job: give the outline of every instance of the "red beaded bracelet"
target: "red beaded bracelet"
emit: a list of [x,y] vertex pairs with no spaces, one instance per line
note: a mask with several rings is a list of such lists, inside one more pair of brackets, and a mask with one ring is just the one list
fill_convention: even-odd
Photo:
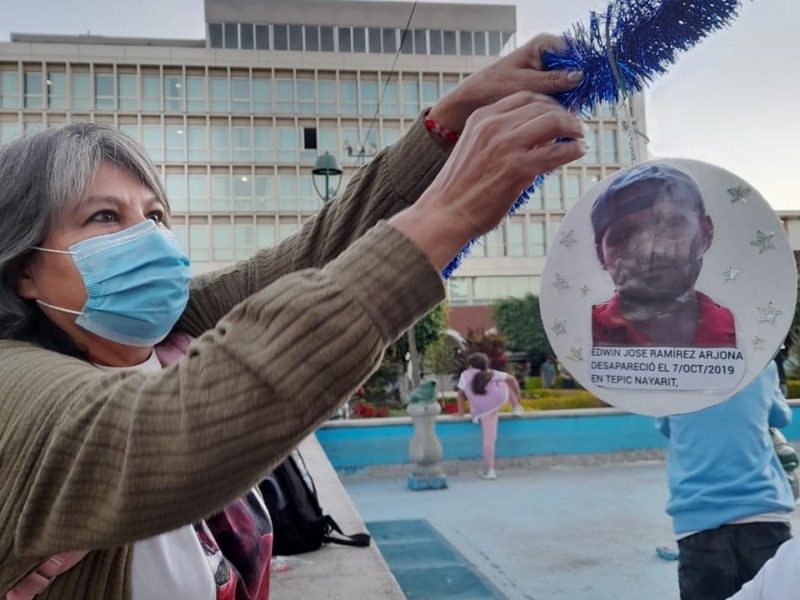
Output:
[[426,118],[424,122],[427,129],[433,133],[443,138],[447,141],[454,144],[458,141],[460,134],[443,127],[431,118]]

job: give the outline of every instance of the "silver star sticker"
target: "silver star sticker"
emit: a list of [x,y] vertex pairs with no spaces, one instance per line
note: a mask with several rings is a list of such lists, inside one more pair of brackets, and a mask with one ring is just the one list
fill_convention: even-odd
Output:
[[567,358],[573,361],[583,361],[582,350],[583,349],[571,347],[567,355]]
[[758,229],[756,239],[750,242],[750,245],[757,246],[759,249],[759,254],[763,252],[768,249],[775,249],[772,237],[776,234],[772,233],[765,233]]
[[568,282],[566,278],[560,274],[556,273],[555,279],[552,285],[558,289],[562,290],[570,287]]
[[570,249],[572,245],[578,243],[574,236],[574,230],[570,229],[569,231],[563,232],[560,241],[559,239],[559,244],[567,247],[567,249]]
[[565,321],[561,321],[560,319],[555,319],[552,328],[551,326],[551,331],[557,336],[566,333],[565,325]]
[[583,297],[587,296],[590,290],[589,286],[585,284],[580,288],[580,292]]
[[726,282],[729,281],[734,281],[736,277],[739,273],[740,272],[732,267],[729,267],[727,270],[723,271],[723,273]]
[[734,187],[727,190],[731,197],[731,203],[735,203],[741,200],[743,203],[747,203],[746,197],[750,192],[752,188],[739,184]]
[[774,325],[776,317],[777,317],[783,314],[783,311],[775,308],[771,301],[770,301],[766,307],[756,307],[759,314],[759,322],[769,322]]
[[765,340],[757,336],[752,341],[753,349],[756,350],[763,350],[764,346]]

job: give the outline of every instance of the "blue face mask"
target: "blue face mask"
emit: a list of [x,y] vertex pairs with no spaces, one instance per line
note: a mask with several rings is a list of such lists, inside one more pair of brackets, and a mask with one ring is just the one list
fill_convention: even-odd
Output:
[[68,252],[37,247],[41,251],[71,255],[82,277],[88,293],[87,301],[80,312],[59,307],[37,300],[39,304],[60,311],[79,315],[75,322],[83,328],[101,337],[122,344],[140,347],[152,346],[163,340],[169,333],[186,307],[189,295],[188,284],[190,280],[189,261],[172,232],[155,224],[152,220],[146,220],[136,225],[115,233],[93,237],[70,246]]

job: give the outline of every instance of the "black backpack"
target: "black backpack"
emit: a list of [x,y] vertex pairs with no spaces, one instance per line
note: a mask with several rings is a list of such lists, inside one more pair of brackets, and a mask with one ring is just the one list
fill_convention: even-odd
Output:
[[[273,555],[294,555],[319,549],[323,544],[328,543],[365,547],[370,545],[370,535],[363,533],[355,534],[351,536],[345,535],[331,516],[324,514],[320,506],[314,483],[299,452],[295,450],[266,477],[258,484],[269,511],[273,526]],[[332,537],[334,531],[342,537]]]

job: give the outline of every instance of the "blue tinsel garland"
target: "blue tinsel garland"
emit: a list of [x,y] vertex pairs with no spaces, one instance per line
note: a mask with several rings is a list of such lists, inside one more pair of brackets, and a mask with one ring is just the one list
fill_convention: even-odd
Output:
[[[561,104],[574,112],[587,113],[600,103],[615,104],[633,93],[641,91],[645,86],[667,71],[668,66],[675,62],[681,52],[691,48],[711,33],[730,24],[735,19],[741,0],[615,0],[608,5],[604,14],[591,13],[588,28],[579,23],[574,25],[572,32],[564,35],[567,47],[557,53],[548,53],[544,60],[547,70],[581,71],[584,76],[579,85],[569,92],[556,96]],[[443,277],[449,278],[475,243],[473,238],[443,271]],[[517,211],[545,179],[540,175],[532,185],[524,190],[511,209],[509,215]]]

